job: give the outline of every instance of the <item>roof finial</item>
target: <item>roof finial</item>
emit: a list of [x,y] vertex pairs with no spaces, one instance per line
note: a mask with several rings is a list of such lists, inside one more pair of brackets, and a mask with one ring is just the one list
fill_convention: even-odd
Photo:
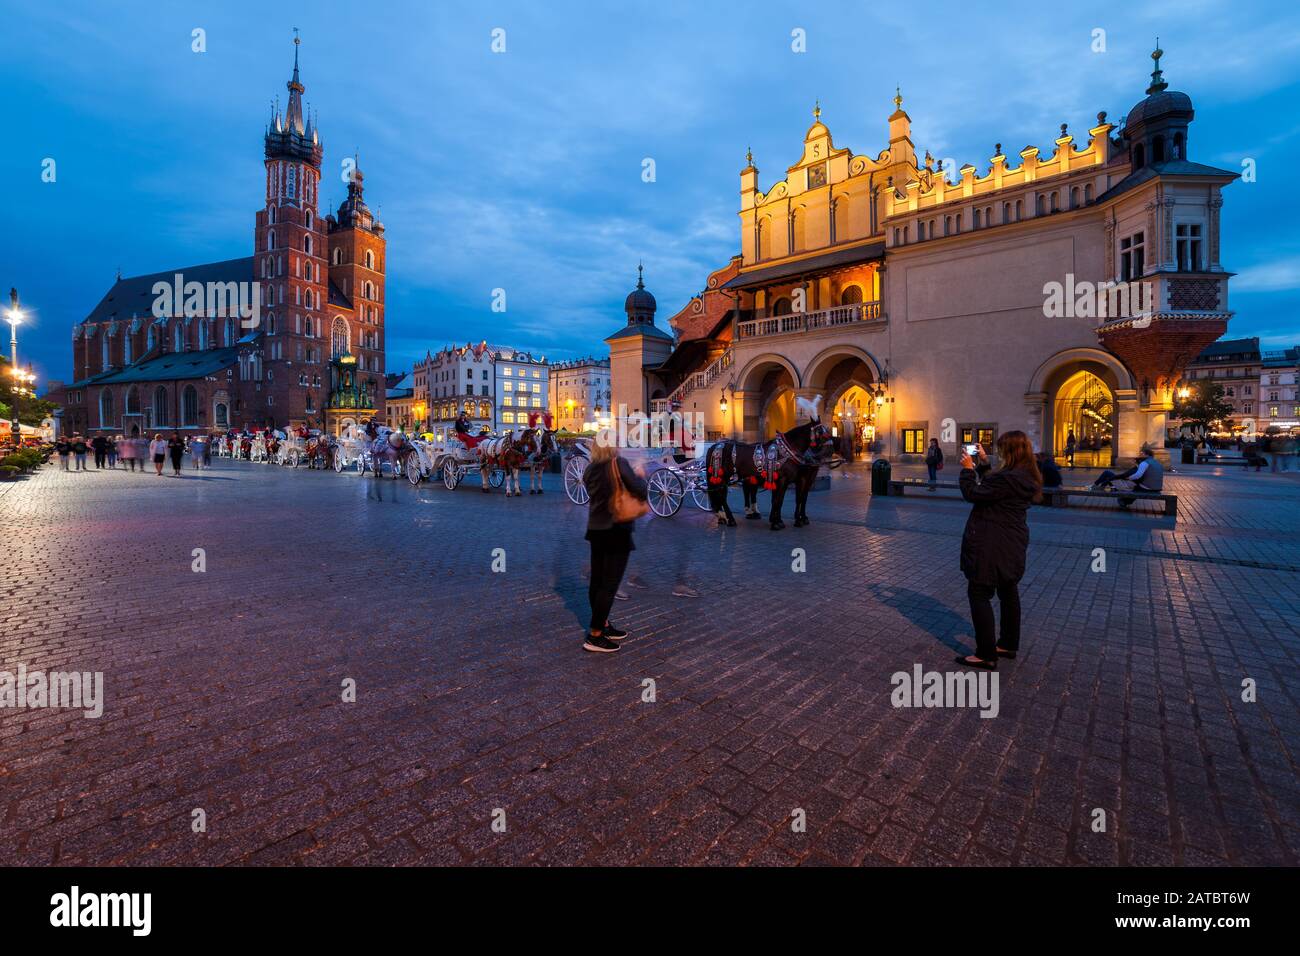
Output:
[[643,276],[643,265],[639,260],[638,269],[638,278],[637,289],[644,289]]
[[746,159],[748,168],[753,166],[752,147],[747,147]]
[[1158,36],[1156,39],[1156,49],[1152,52],[1151,56],[1154,62],[1154,69],[1152,73],[1152,81],[1146,92],[1149,95],[1161,92],[1167,89],[1168,85],[1163,79],[1160,67],[1160,60],[1163,55],[1163,50],[1160,49]]
[[819,103],[819,98],[815,102],[815,106],[813,114],[815,121],[819,122],[820,120],[821,111]]
[[902,100],[901,93],[901,87],[896,84],[896,94],[893,100],[896,109],[901,109]]

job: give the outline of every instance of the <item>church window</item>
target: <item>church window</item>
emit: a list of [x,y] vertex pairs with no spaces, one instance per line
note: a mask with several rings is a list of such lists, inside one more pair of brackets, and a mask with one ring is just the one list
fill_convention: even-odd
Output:
[[182,426],[197,426],[198,412],[198,399],[197,390],[191,385],[187,385],[182,394]]
[[1020,221],[1023,217],[1023,199],[1017,199],[1015,203],[1015,221]]
[[340,316],[336,316],[332,323],[331,336],[331,351],[332,357],[336,358],[348,352],[349,331],[345,320]]
[[303,251],[308,255],[312,254],[312,236],[304,236],[303,243]]
[[312,212],[308,209],[305,214],[305,225],[308,230],[313,229],[314,222]]
[[152,417],[154,425],[159,425],[167,423],[168,419],[167,408],[168,410],[167,391],[165,387],[160,386],[155,389],[152,404]]
[[209,344],[208,341],[208,328],[206,320],[200,320],[198,327],[198,349],[207,349]]
[[342,251],[340,247],[335,247],[332,254],[332,261],[333,265],[340,265],[342,262]]
[[1083,196],[1085,204],[1093,202],[1093,188],[1092,184],[1085,184]]
[[289,164],[287,174],[287,196],[293,199],[296,195],[296,164]]
[[1038,194],[1035,198],[1035,215],[1040,216],[1045,214],[1046,208],[1045,198],[1042,194]]
[[1057,191],[1053,191],[1050,195],[1050,212],[1055,213],[1059,211],[1059,194]]
[[981,222],[982,216],[981,211],[978,207],[973,210],[973,228],[977,229],[981,228]]
[[375,258],[372,250],[367,250],[365,256],[365,261],[366,267],[373,270],[375,266]]
[[173,332],[173,351],[180,352],[184,350],[184,331],[183,324],[178,321],[174,327]]

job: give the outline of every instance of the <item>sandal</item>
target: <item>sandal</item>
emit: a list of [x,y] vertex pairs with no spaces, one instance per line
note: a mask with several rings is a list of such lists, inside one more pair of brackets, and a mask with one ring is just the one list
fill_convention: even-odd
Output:
[[962,665],[978,669],[993,671],[997,669],[996,661],[988,661],[971,655],[973,656],[960,656],[955,658],[955,662]]

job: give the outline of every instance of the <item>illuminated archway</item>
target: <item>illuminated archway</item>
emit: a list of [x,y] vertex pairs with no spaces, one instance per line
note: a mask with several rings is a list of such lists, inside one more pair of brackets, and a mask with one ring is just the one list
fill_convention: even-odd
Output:
[[1080,368],[1063,380],[1052,397],[1052,445],[1058,459],[1063,460],[1072,435],[1074,439],[1076,465],[1086,467],[1106,467],[1113,462],[1117,417],[1117,411],[1114,393],[1104,379],[1087,368]]

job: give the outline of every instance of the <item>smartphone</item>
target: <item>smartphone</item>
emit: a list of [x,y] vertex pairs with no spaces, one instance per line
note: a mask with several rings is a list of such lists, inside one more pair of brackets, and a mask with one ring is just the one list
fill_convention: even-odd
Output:
[[965,453],[974,459],[978,457],[980,449],[979,444],[965,444],[964,446]]

